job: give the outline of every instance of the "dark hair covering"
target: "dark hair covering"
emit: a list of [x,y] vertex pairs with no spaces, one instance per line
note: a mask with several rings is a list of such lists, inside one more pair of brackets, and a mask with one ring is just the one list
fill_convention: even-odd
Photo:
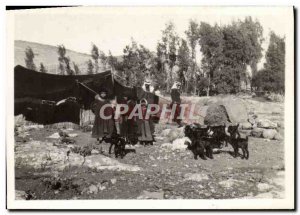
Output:
[[100,94],[104,92],[104,93],[108,94],[108,90],[106,88],[102,87],[99,89]]

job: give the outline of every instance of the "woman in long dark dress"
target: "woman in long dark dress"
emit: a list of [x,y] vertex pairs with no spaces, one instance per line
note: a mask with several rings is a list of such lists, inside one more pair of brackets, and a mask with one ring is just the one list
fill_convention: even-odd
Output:
[[[93,127],[92,132],[92,136],[93,138],[97,138],[97,140],[101,142],[103,140],[111,138],[115,128],[114,119],[113,117],[114,111],[112,106],[107,98],[107,92],[105,89],[101,91],[100,95],[96,95],[95,97],[95,101],[93,111],[94,109],[95,118]],[[105,109],[101,111],[100,113],[101,108]],[[101,116],[101,112],[104,116],[105,117]]]
[[151,121],[151,117],[150,115],[148,119],[146,116],[147,114],[147,108],[148,103],[146,99],[142,99],[140,103],[141,104],[142,118],[143,119],[138,119],[138,139],[142,145],[144,145],[151,144],[152,146],[154,140],[150,122]]

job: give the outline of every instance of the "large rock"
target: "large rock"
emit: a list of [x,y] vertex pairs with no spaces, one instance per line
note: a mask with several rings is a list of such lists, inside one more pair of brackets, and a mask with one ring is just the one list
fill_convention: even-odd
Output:
[[162,132],[160,134],[160,136],[165,137],[167,137],[171,131],[171,129],[166,129],[162,130]]
[[190,181],[195,181],[200,182],[204,180],[209,180],[209,178],[207,174],[201,173],[189,173],[185,175],[185,180]]
[[166,136],[170,142],[172,142],[177,139],[179,138],[183,138],[185,136],[184,131],[184,127],[180,127],[182,128],[178,128],[170,129],[167,133],[166,131],[167,135]]
[[164,143],[160,146],[163,148],[167,148],[171,150],[186,150],[187,146],[187,145],[184,144],[187,142],[191,142],[189,138],[185,137],[176,139],[171,143]]
[[274,137],[275,140],[283,140],[283,138],[280,133],[277,132]]
[[25,191],[17,190],[15,192],[15,200],[26,200],[26,195]]
[[263,138],[268,139],[274,139],[275,135],[277,135],[277,131],[274,129],[264,129],[263,132]]
[[84,157],[74,152],[68,153],[69,147],[62,148],[57,146],[50,142],[31,141],[24,144],[22,144],[17,147],[15,153],[15,165],[20,168],[25,167],[30,167],[36,169],[42,169],[46,168],[52,171],[62,171],[71,166],[75,166],[80,167],[84,166],[95,170],[102,170],[107,169],[113,171],[130,171],[134,172],[142,170],[140,167],[133,165],[122,163],[115,159],[99,154],[87,156],[84,163]]
[[139,199],[163,199],[164,197],[164,192],[162,191],[152,192],[145,190],[141,193],[141,195],[136,198]]
[[257,127],[262,128],[270,129],[274,129],[277,128],[277,123],[271,121],[267,119],[261,119],[257,120]]
[[260,128],[253,128],[253,130],[251,132],[251,136],[257,137],[261,138],[259,137],[262,137],[264,129]]
[[249,122],[242,122],[244,123],[240,123],[240,128],[244,130],[251,130],[252,128],[252,124]]

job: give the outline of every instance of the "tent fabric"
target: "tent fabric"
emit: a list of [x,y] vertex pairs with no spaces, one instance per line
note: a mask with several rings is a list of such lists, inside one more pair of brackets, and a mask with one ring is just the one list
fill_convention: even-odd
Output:
[[81,99],[84,104],[88,103],[85,97],[89,98],[92,97],[91,93],[86,89],[78,84],[78,82],[82,83],[97,92],[104,88],[108,91],[108,95],[112,98],[113,92],[112,75],[110,71],[92,75],[67,75],[58,75],[46,73],[37,72],[18,65],[14,70],[14,82],[15,98],[22,98],[27,97],[46,100],[52,101],[56,102],[73,96]]
[[[14,70],[14,89],[15,107],[14,114],[16,115],[23,114],[26,118],[28,120],[42,124],[48,124],[62,122],[72,122],[78,124],[80,123],[80,109],[90,110],[95,100],[95,93],[86,88],[87,87],[99,94],[104,88],[108,93],[108,99],[114,99],[119,97],[126,96],[130,99],[135,100],[145,98],[147,99],[149,103],[158,104],[159,98],[155,95],[145,91],[141,88],[129,87],[124,86],[114,79],[112,73],[108,71],[102,73],[89,75],[59,75],[37,72],[18,65]],[[59,105],[54,106],[62,100],[70,98],[71,97],[77,98],[76,101],[72,101],[64,102]]]
[[114,94],[115,94],[117,98],[117,102],[123,99],[121,98],[127,96],[128,98],[128,100],[136,100],[137,98],[136,88],[124,86],[116,80],[114,78]]
[[26,120],[34,122],[40,124],[44,124],[44,125],[57,123],[62,122],[71,122],[76,124],[80,124],[80,105],[74,101],[68,100],[58,105],[54,103],[46,102],[43,100],[37,99],[28,98],[24,99],[15,99],[15,115],[23,114]]
[[149,105],[150,104],[158,104],[159,102],[159,97],[153,93],[145,91],[144,90],[142,87],[136,87],[136,91],[137,99],[139,100],[146,99]]

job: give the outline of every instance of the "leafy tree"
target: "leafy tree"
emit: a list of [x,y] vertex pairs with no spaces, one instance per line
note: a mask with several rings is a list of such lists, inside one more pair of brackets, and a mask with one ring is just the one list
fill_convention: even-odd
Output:
[[87,74],[93,74],[94,67],[93,62],[89,59],[87,63]]
[[104,71],[107,70],[107,61],[108,57],[106,55],[103,51],[99,51],[99,56],[102,67],[103,72]]
[[187,36],[188,41],[191,48],[191,52],[192,58],[194,61],[196,57],[196,48],[197,42],[199,38],[199,26],[197,22],[193,20],[190,20],[189,22],[189,26],[187,31],[185,31],[185,32]]
[[264,68],[255,75],[254,76],[252,82],[253,87],[257,89],[257,90],[268,91],[279,93],[284,93],[285,87],[285,38],[278,37],[274,32],[270,32],[270,39],[269,46],[266,52],[266,63],[264,64]]
[[224,43],[222,29],[218,26],[217,25],[213,26],[203,22],[200,23],[199,32],[199,38],[200,52],[201,50],[203,56],[201,62],[201,66],[204,73],[205,77],[207,77],[209,83],[208,84],[207,95],[209,95],[209,93],[212,83],[212,81],[216,72],[221,70],[223,62],[223,49]]
[[92,44],[92,46],[91,55],[95,63],[94,69],[95,67],[95,73],[98,73],[99,71],[99,66],[98,62],[99,56],[99,51],[98,47],[94,44]]
[[261,25],[257,20],[253,21],[251,17],[246,17],[244,21],[239,21],[241,30],[245,39],[245,50],[244,50],[247,56],[249,56],[247,63],[251,67],[253,75],[257,72],[257,65],[259,61],[262,57],[262,42],[264,41],[263,36],[263,29]]
[[25,51],[25,63],[27,68],[32,70],[36,70],[36,67],[34,63],[34,55],[35,57],[33,50],[32,51],[31,47],[27,47]]
[[141,45],[138,45],[132,38],[131,44],[126,46],[123,51],[123,64],[125,79],[127,79],[130,84],[136,86],[141,86],[143,83],[145,75],[146,77],[147,75],[150,79],[153,74],[154,76],[155,63],[154,65],[155,59],[154,54],[150,52],[150,50],[145,47]]
[[157,45],[160,49],[160,53],[159,54],[162,59],[164,71],[166,74],[167,79],[166,82],[166,87],[168,92],[169,92],[171,86],[174,81],[174,76],[173,78],[172,70],[176,63],[177,54],[179,43],[180,43],[179,38],[175,30],[175,26],[173,22],[168,22],[165,28],[162,32],[162,37],[161,41],[163,41]]
[[255,72],[257,63],[262,56],[262,49],[261,44],[263,40],[262,33],[262,27],[258,21],[253,21],[250,16],[243,21],[239,20],[228,25],[220,27],[216,25],[213,27],[206,23],[200,23],[199,34],[200,38],[199,41],[200,49],[203,54],[202,63],[202,68],[209,78],[210,87],[214,86],[216,91],[219,93],[238,93],[241,89],[241,82],[245,82],[248,78],[246,72],[247,65],[251,66],[253,72]]
[[208,78],[202,75],[197,75],[196,78],[196,86],[197,94],[200,96],[205,96],[207,95],[207,91],[209,86],[209,83]]
[[64,75],[65,73],[69,75],[73,75],[74,73],[75,72],[71,69],[70,64],[70,58],[68,57],[66,57],[66,50],[64,46],[65,45],[59,45],[58,48],[58,52],[59,58],[58,56],[59,65],[59,69],[61,74]]
[[75,75],[79,75],[81,73],[79,68],[77,64],[73,61],[73,63],[74,71]]
[[178,51],[178,57],[177,57],[179,69],[179,73],[178,75],[180,79],[183,84],[185,91],[187,92],[189,86],[188,85],[192,83],[192,79],[193,75],[189,74],[188,75],[191,63],[190,52],[187,43],[187,41],[183,39],[181,39],[181,44]]
[[40,63],[40,72],[45,73],[47,72],[46,68],[44,67],[43,63]]

